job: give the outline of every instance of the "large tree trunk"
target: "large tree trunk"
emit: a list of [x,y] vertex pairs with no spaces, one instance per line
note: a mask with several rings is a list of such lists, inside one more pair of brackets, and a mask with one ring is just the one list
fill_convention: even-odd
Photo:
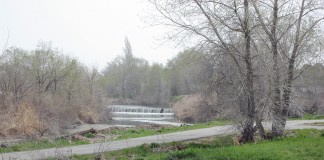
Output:
[[302,1],[301,11],[299,12],[299,16],[296,24],[297,26],[294,41],[294,45],[292,53],[290,58],[289,59],[288,63],[287,78],[286,78],[283,90],[283,107],[281,113],[283,125],[285,125],[288,117],[288,113],[290,105],[291,94],[292,90],[292,86],[294,75],[295,61],[297,57],[297,53],[299,48],[300,40],[300,34],[302,18],[304,13],[305,5],[305,0]]
[[242,136],[240,140],[241,143],[249,142],[254,141],[254,134],[256,130],[254,128],[255,113],[256,107],[255,103],[254,88],[253,69],[252,65],[251,48],[251,38],[249,26],[249,4],[248,0],[244,0],[244,8],[245,12],[244,17],[244,29],[245,49],[245,59],[246,73],[245,88],[245,92],[247,100],[247,110],[246,114],[247,113],[246,117],[247,119],[244,124],[243,129]]
[[265,139],[269,138],[268,137],[264,129],[262,122],[262,118],[259,117],[261,117],[260,115],[256,115],[255,118],[256,125],[258,132],[258,133],[260,137],[260,138]]
[[274,63],[273,63],[274,85],[273,103],[272,112],[273,116],[272,131],[272,136],[276,137],[277,136],[281,136],[283,133],[285,126],[285,122],[282,117],[281,113],[282,101],[281,97],[280,80],[279,60],[278,53],[278,42],[276,30],[277,30],[278,14],[278,0],[275,0],[274,3],[273,9],[273,13],[271,31],[271,37],[272,35],[271,42],[271,50],[273,55],[273,59]]
[[281,105],[282,107],[281,99],[280,80],[280,76],[279,69],[278,64],[279,66],[278,59],[278,55],[277,46],[275,43],[272,47],[273,53],[273,58],[274,62],[273,66],[274,80],[274,87],[273,104],[272,108],[271,108],[273,116],[272,131],[272,136],[280,136],[284,133],[283,132],[285,125],[282,120],[281,111]]
[[[242,138],[241,136],[240,142],[242,143],[254,141],[254,134],[256,130],[254,129],[255,111],[256,106],[255,105],[255,100],[253,88],[253,72],[252,68],[251,59],[246,59],[247,76],[246,80],[245,89],[247,101],[246,100],[247,110],[245,113],[248,115],[245,115],[247,119],[246,120],[243,127]],[[247,54],[247,58],[248,57],[251,55]]]
[[281,113],[281,121],[283,126],[287,125],[286,124],[287,118],[288,118],[288,114],[290,103],[291,94],[292,90],[292,83],[294,75],[293,69],[294,71],[294,66],[295,58],[291,58],[289,61],[288,71],[287,76],[288,76],[285,82],[285,85],[283,89],[283,105]]

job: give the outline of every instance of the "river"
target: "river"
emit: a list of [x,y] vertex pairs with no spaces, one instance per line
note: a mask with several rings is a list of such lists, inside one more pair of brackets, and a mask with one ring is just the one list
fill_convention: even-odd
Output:
[[111,105],[106,108],[111,110],[112,117],[112,121],[108,122],[109,124],[118,125],[132,125],[151,124],[166,124],[178,126],[182,124],[174,117],[174,112],[169,108],[160,108],[143,106],[129,105]]
[[[65,132],[70,134],[86,130],[93,128],[99,130],[108,128],[113,127],[133,127],[141,125],[153,124],[164,125],[168,125],[179,126],[183,124],[177,120],[174,116],[174,112],[169,108],[160,108],[144,106],[128,105],[111,105],[104,108],[111,111],[112,120],[107,120],[109,121],[99,124],[83,124],[71,129],[66,129]],[[106,111],[102,113],[107,113]]]

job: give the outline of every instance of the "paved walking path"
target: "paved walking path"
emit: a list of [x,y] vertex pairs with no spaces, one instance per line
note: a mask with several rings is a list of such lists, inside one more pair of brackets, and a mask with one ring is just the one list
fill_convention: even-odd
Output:
[[[112,141],[108,142],[91,144],[75,146],[67,147],[46,149],[31,151],[14,152],[10,153],[0,154],[0,159],[4,160],[19,159],[28,159],[26,160],[35,159],[44,159],[48,157],[66,156],[74,154],[78,155],[91,154],[102,152],[118,150],[127,148],[134,147],[141,145],[145,143],[162,143],[178,141],[182,141],[201,138],[213,136],[217,135],[228,134],[233,133],[235,129],[231,124],[226,126],[219,126],[208,128],[192,130],[172,133],[144,137],[121,140]],[[324,122],[324,120],[298,120],[294,121],[287,121],[286,129],[302,129],[307,128],[324,129],[324,126],[315,126],[309,124],[316,122]]]

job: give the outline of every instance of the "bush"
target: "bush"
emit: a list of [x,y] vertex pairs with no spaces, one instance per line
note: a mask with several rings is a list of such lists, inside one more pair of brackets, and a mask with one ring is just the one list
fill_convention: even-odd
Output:
[[160,147],[160,144],[156,143],[151,143],[150,146],[151,150],[152,149]]
[[78,112],[78,116],[79,120],[80,120],[85,123],[92,124],[98,123],[99,119],[99,113],[95,110],[90,107],[82,107],[80,111]]
[[89,138],[94,138],[95,136],[95,134],[91,133],[86,133],[84,136],[84,137]]
[[201,94],[194,94],[196,95],[191,95],[181,96],[183,97],[173,104],[173,109],[178,119],[182,121],[187,123],[191,123],[204,122],[212,120],[216,115],[214,108],[211,107],[207,105],[206,100]]
[[4,134],[19,136],[18,135],[32,136],[37,135],[42,136],[44,135],[46,131],[50,129],[47,122],[36,109],[37,108],[25,102],[22,102],[24,103],[20,103],[17,107],[17,110],[13,110],[8,113],[9,116],[10,114],[8,121],[7,119],[7,123],[2,123],[1,127],[0,128],[3,128]]

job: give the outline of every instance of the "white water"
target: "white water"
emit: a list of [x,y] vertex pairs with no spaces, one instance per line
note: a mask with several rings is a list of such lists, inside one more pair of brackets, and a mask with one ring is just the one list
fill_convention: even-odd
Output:
[[112,117],[115,122],[116,123],[125,125],[125,124],[129,125],[148,124],[165,124],[176,125],[180,125],[174,117],[174,114],[171,108],[162,108],[146,107],[142,106],[124,105],[112,105],[107,107],[107,108],[111,109]]
[[159,108],[147,107],[141,106],[125,105],[113,105],[108,107],[111,108],[113,113],[119,112],[136,113],[173,113],[173,111],[169,108]]
[[111,127],[132,127],[137,125],[146,124],[172,125],[177,126],[179,126],[183,123],[179,123],[174,117],[174,114],[171,108],[159,108],[139,106],[117,105],[111,105],[113,106],[109,106],[106,108],[111,110],[113,120],[108,122],[108,124],[84,124],[76,127],[76,128],[64,130],[66,131],[66,133],[70,134],[86,130],[93,128],[98,130],[103,129],[105,129]]

